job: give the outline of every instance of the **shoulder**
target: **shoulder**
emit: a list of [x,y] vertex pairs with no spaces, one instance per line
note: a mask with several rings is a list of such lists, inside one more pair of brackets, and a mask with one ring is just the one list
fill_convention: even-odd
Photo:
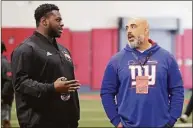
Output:
[[22,43],[17,47],[14,49],[13,53],[18,52],[23,52],[27,53],[33,50],[33,46],[32,46],[28,43],[22,42],[24,43]]
[[118,66],[124,56],[125,52],[125,50],[122,50],[118,52],[111,57],[109,63],[107,64],[112,65],[116,67]]
[[168,51],[162,48],[158,49],[160,50],[160,53],[159,54],[163,56],[168,63],[169,65],[174,62],[176,62],[176,59],[174,55]]
[[9,63],[5,56],[3,56],[1,57],[1,61],[2,67],[3,67],[9,64]]
[[32,54],[33,50],[35,46],[35,43],[33,42],[34,41],[29,38],[28,38],[22,42],[13,50],[12,55],[17,56],[21,54],[26,54],[27,55]]

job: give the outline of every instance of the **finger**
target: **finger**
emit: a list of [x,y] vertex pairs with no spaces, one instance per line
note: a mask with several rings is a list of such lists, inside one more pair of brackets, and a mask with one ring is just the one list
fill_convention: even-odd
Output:
[[68,90],[68,92],[75,92],[75,90]]
[[68,80],[70,81],[65,81],[65,85],[74,84],[72,83],[77,83],[79,81],[77,80]]
[[61,82],[61,80],[66,79],[67,81],[67,78],[65,77],[61,77],[56,80],[60,80]]
[[80,85],[80,83],[76,83],[72,84],[69,84],[68,87],[79,87]]
[[79,87],[77,88],[74,87],[74,88],[69,89],[68,92],[74,92],[79,89]]
[[70,87],[69,90],[75,90],[80,89],[80,87]]
[[60,80],[62,81],[67,81],[67,77],[66,79],[65,77]]

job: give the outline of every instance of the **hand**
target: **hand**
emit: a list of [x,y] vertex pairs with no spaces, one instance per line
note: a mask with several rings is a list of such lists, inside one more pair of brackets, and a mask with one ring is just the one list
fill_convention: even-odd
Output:
[[123,128],[123,126],[121,122],[120,122],[117,127],[118,128]]
[[172,128],[174,126],[170,126],[168,123],[163,127],[166,128]]
[[80,88],[80,83],[78,83],[78,80],[70,80],[68,81],[65,77],[61,77],[57,79],[54,83],[54,87],[56,91],[57,92],[62,93],[66,93],[73,92]]

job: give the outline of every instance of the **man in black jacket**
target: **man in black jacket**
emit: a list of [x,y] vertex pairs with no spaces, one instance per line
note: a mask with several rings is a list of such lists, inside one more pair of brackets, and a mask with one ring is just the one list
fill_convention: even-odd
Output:
[[[6,128],[11,127],[10,121],[11,117],[11,110],[14,94],[13,88],[11,80],[11,74],[12,76],[10,64],[7,59],[4,55],[1,55],[1,121],[2,127]],[[1,54],[6,51],[6,48],[4,43],[2,40],[1,45]]]
[[185,110],[184,114],[181,115],[180,120],[181,121],[184,123],[187,123],[188,122],[188,118],[189,118],[193,110],[193,96],[192,94],[189,102]]
[[16,100],[16,105],[18,121],[21,128],[78,128],[78,123],[80,110],[79,105],[79,100],[77,90],[80,86],[79,80],[75,80],[73,63],[68,50],[58,43],[57,43],[55,38],[57,38],[61,36],[63,24],[61,15],[57,6],[53,4],[41,4],[35,11],[35,17],[37,29],[32,36],[28,38],[24,41],[13,51],[12,56],[12,60],[13,84],[15,92]]

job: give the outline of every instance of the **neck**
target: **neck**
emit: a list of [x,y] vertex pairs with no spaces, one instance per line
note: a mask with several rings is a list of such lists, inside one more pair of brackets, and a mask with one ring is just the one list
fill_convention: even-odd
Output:
[[152,44],[147,40],[141,44],[137,49],[137,50],[144,51],[151,47]]
[[44,29],[38,28],[35,30],[50,40],[52,39],[52,37],[48,35],[48,34]]

